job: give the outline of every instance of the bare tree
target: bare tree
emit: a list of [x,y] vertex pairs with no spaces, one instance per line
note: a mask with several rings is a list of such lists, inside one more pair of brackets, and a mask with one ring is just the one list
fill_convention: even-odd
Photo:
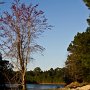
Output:
[[42,52],[44,49],[43,47],[37,44],[35,40],[46,30],[52,28],[50,27],[52,26],[48,25],[47,20],[43,14],[44,14],[44,12],[40,10],[37,10],[38,5],[33,6],[31,3],[29,6],[27,6],[23,3],[20,3],[20,0],[14,0],[14,2],[11,7],[11,12],[4,12],[2,16],[0,18],[0,24],[1,22],[0,27],[0,50],[2,50],[2,53],[7,57],[11,58],[16,66],[19,70],[21,75],[21,84],[23,88],[23,90],[25,90],[25,73],[27,69],[27,63],[28,65],[30,58],[31,60],[31,54],[32,52],[36,52],[38,51]]

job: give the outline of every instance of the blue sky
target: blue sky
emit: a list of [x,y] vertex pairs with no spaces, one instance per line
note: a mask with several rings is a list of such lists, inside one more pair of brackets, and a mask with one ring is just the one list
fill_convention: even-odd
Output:
[[[67,48],[70,43],[73,39],[77,32],[82,32],[86,30],[87,26],[87,24],[86,19],[87,19],[89,15],[89,11],[87,7],[84,4],[82,0],[20,0],[27,4],[32,3],[35,5],[35,4],[39,3],[39,7],[37,7],[45,12],[46,13],[44,13],[47,19],[48,19],[48,23],[54,26],[52,29],[52,30],[47,31],[37,40],[38,44],[42,45],[46,49],[43,53],[44,56],[37,54],[33,55],[33,56],[36,60],[30,62],[30,64],[28,64],[28,70],[32,69],[32,71],[35,67],[39,67],[43,70],[47,70],[51,68],[62,67],[63,67],[68,55]],[[8,2],[2,6],[1,6],[0,10],[9,10],[10,2],[13,0],[0,0],[1,1],[3,1]]]

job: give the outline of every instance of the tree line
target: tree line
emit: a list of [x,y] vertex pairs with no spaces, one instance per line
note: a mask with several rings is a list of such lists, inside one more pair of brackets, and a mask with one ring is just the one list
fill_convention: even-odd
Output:
[[63,78],[65,77],[63,77],[64,73],[62,68],[58,68],[54,69],[52,68],[49,70],[43,71],[39,68],[41,67],[36,67],[33,71],[31,70],[26,72],[26,79],[27,83],[64,83],[64,82]]
[[[37,84],[44,83],[64,83],[64,79],[63,81],[64,77],[64,72],[63,68],[57,68],[55,69],[51,68],[50,70],[42,71],[40,67],[37,67],[33,70],[28,71],[26,72],[26,76],[25,80],[26,78],[26,83],[33,83]],[[0,84],[2,84],[2,85],[7,83],[10,84],[16,83],[20,84],[21,83],[20,76],[21,78],[20,74],[20,71],[14,71],[13,69],[13,65],[11,63],[10,64],[8,60],[0,60]]]

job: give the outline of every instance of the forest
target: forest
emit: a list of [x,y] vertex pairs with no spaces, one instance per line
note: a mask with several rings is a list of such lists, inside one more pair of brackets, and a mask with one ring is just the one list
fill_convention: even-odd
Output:
[[36,67],[33,71],[27,71],[26,75],[26,79],[27,83],[37,83],[44,84],[44,83],[48,84],[52,83],[57,84],[64,83],[63,79],[64,77],[63,78],[64,73],[62,68],[57,68],[55,69],[51,68],[50,70],[44,71],[41,70],[40,67]]

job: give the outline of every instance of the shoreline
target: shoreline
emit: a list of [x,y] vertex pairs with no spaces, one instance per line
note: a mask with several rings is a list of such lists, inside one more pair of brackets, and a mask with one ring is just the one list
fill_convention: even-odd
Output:
[[26,83],[29,84],[50,84],[55,85],[53,84],[61,85],[65,85],[67,84],[62,82],[60,83],[42,83],[39,82],[35,83]]
[[66,85],[66,83],[37,83],[40,84],[50,84],[55,85],[53,84],[60,85]]

